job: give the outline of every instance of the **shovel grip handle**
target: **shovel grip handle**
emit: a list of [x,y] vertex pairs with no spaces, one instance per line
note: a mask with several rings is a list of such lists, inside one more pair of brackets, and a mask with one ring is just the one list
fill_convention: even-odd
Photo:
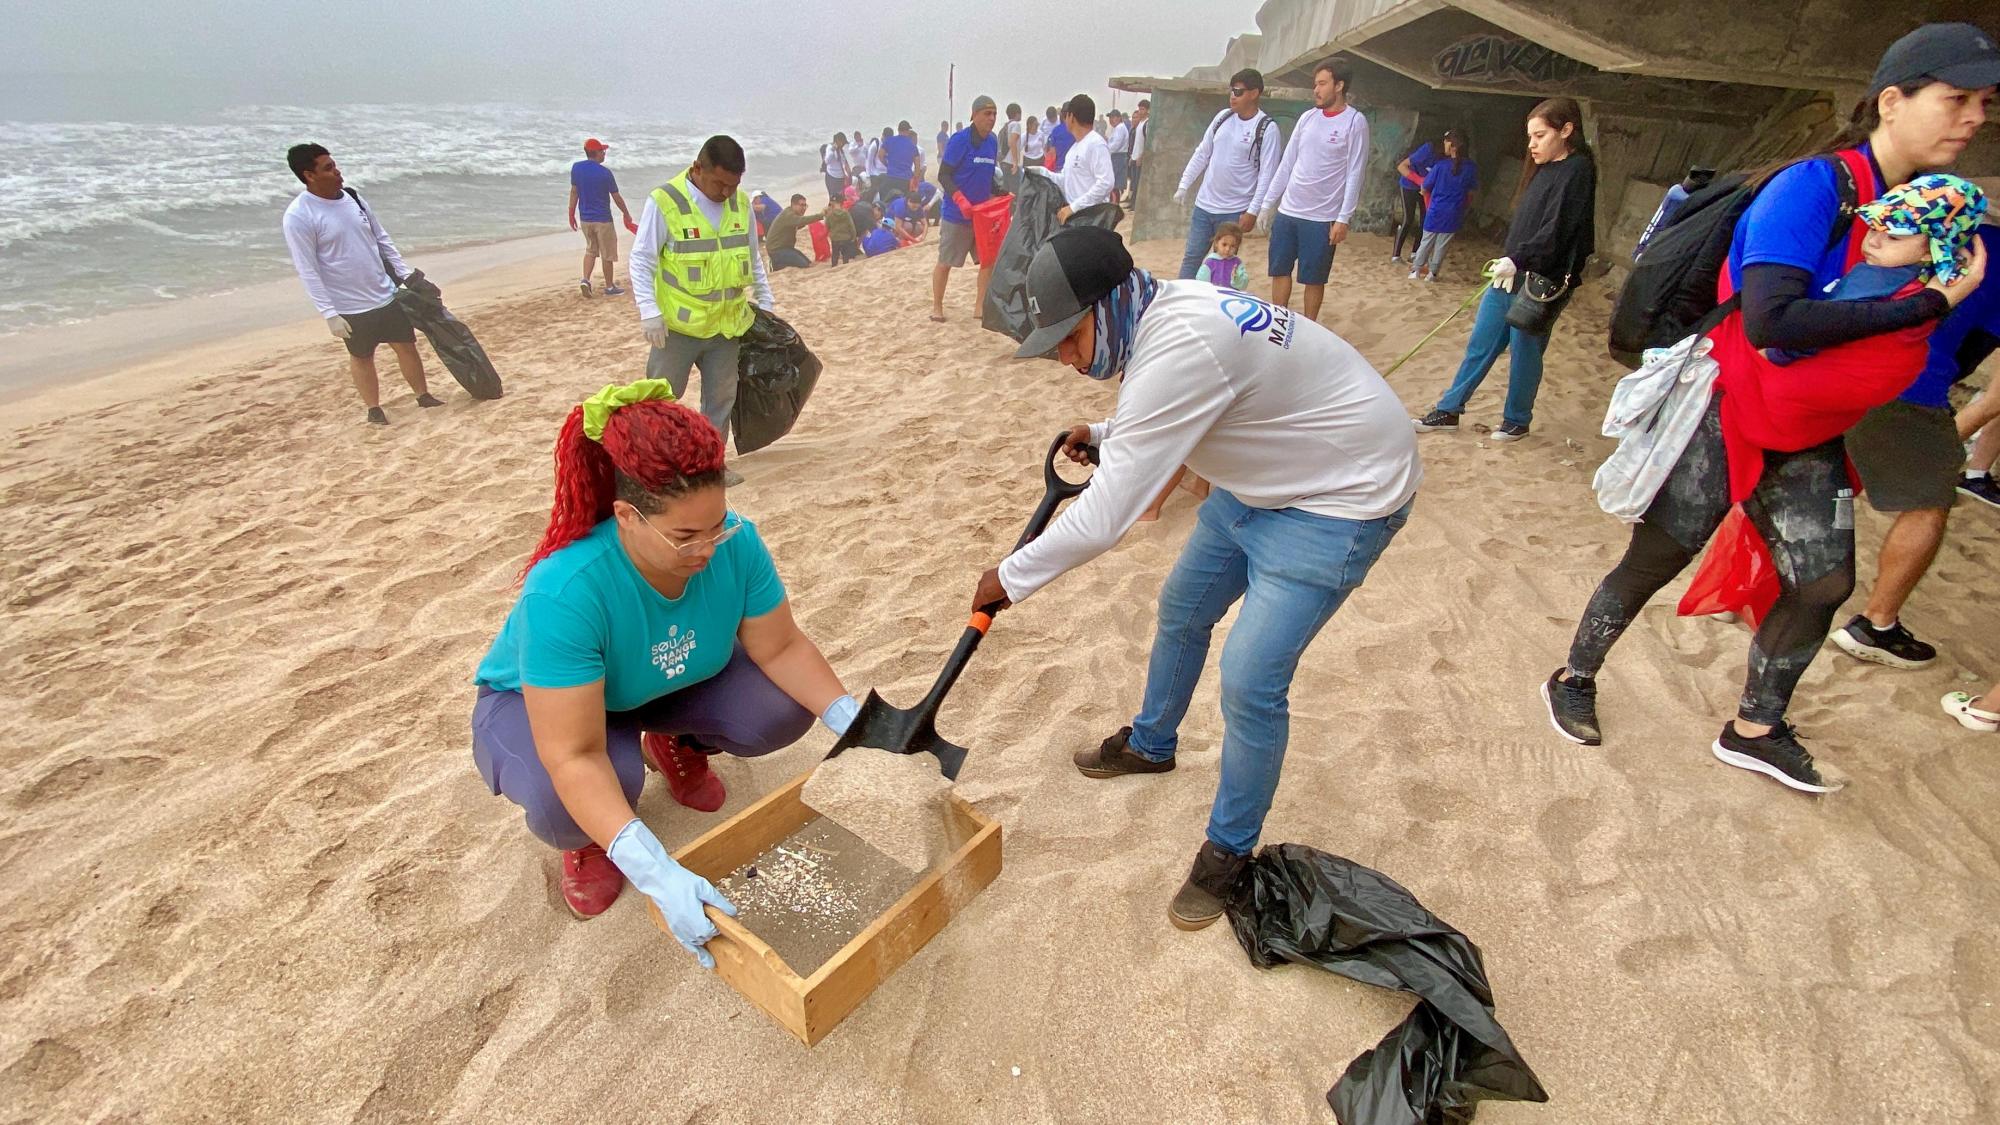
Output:
[[968,623],[968,627],[975,630],[983,636],[988,632],[993,622],[993,612],[997,612],[997,603],[990,612],[985,606],[973,613]]

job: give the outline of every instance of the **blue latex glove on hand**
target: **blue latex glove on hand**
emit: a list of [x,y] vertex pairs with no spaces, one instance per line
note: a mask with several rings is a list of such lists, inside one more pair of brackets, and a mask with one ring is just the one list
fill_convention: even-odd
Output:
[[718,931],[704,913],[704,905],[712,905],[734,918],[738,910],[708,881],[674,862],[652,832],[636,817],[620,830],[606,853],[626,878],[657,905],[674,936],[695,956],[704,969],[714,969],[714,959],[703,947]]
[[846,733],[858,712],[861,705],[850,695],[843,695],[832,702],[820,716],[820,722],[838,736]]

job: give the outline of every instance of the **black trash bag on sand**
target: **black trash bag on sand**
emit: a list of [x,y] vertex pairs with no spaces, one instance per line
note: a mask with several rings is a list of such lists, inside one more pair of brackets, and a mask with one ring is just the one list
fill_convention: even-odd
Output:
[[1114,230],[1124,215],[1115,203],[1099,204],[1072,215],[1067,225],[1057,221],[1056,215],[1067,202],[1057,181],[1042,169],[1028,169],[1015,193],[1008,231],[997,253],[981,317],[982,326],[1022,342],[1034,330],[1027,303],[1027,271],[1036,251],[1063,226],[1095,226]]
[[1421,999],[1409,1016],[1374,1048],[1355,1058],[1326,1097],[1340,1125],[1458,1125],[1471,1121],[1479,1099],[1546,1102],[1544,1090],[1497,1020],[1479,949],[1464,935],[1429,912],[1410,892],[1380,872],[1300,844],[1266,846],[1253,858],[1228,912],[1236,936],[1256,965],[1267,968],[1287,962],[1318,966],[1362,983],[1414,993]]
[[442,302],[440,289],[426,278],[420,269],[400,280],[394,299],[416,329],[423,333],[452,376],[475,399],[488,400],[500,398],[503,393],[502,383],[497,371],[469,328],[449,311]]
[[762,308],[753,306],[755,320],[741,341],[738,364],[739,383],[731,420],[738,454],[746,454],[772,444],[791,431],[822,372],[822,364],[788,323]]

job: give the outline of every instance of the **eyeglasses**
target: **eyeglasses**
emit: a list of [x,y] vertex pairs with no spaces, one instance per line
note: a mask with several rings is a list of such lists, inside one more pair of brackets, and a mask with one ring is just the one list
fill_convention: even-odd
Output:
[[1245,87],[1232,86],[1228,89],[1231,97],[1239,97],[1243,96],[1249,92],[1249,88]]
[[643,512],[638,513],[642,521],[672,549],[679,558],[709,548],[717,547],[740,531],[743,525],[739,517],[732,511],[726,514],[722,528],[716,535],[702,539],[693,539],[683,542],[677,542],[664,534],[648,520]]

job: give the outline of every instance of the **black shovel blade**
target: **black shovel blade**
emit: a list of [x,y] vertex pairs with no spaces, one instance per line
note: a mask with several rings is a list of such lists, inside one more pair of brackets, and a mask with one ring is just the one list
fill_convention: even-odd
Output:
[[931,717],[916,709],[906,710],[891,706],[872,689],[848,729],[826,756],[829,761],[846,749],[857,746],[882,749],[890,752],[906,754],[930,753],[938,760],[942,774],[948,779],[955,780],[966,758],[967,750],[938,737]]

